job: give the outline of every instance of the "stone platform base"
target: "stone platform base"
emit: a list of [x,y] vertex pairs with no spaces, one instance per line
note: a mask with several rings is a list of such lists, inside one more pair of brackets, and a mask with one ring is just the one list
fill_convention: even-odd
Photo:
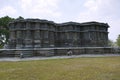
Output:
[[28,57],[39,56],[53,56],[68,55],[73,55],[88,54],[120,54],[120,48],[108,47],[63,47],[59,48],[46,48],[32,49],[0,49],[0,57],[5,57],[3,56],[8,57],[22,57],[20,56],[24,57]]

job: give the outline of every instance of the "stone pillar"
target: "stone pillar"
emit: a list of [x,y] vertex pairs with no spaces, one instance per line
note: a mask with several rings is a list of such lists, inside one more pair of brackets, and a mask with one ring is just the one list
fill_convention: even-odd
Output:
[[[25,33],[24,39],[24,49],[28,49],[26,50],[25,50],[22,52],[25,57],[32,56],[33,56],[33,37],[32,33],[33,35],[31,28],[30,30],[31,25],[30,22],[27,22],[26,25],[26,30],[25,31],[27,32],[23,32]],[[23,34],[23,35],[24,35],[24,34]]]
[[43,47],[49,47],[49,33],[48,24],[44,23],[44,27],[45,27],[43,31],[43,40],[42,38],[43,42],[42,40],[43,44]]
[[25,43],[25,48],[32,48],[32,42],[31,35],[32,37],[31,32],[30,30],[26,30],[26,34]]
[[83,46],[81,44],[81,32],[77,33],[79,34],[79,47]]
[[13,38],[15,34],[14,31],[15,33],[14,28],[15,28],[13,23],[11,23],[10,25],[9,23],[9,28],[10,32],[9,37],[10,39],[14,39]]
[[16,48],[19,49],[23,47],[22,40],[22,31],[16,31]]
[[41,46],[40,34],[40,30],[35,30],[34,33],[34,48],[40,48]]
[[106,31],[105,36],[105,46],[108,46],[108,33]]
[[49,47],[49,34],[48,36],[49,32],[48,30],[44,30],[44,34],[43,43],[43,47]]
[[32,41],[33,36],[32,35],[30,28],[29,30],[30,24],[31,23],[26,23],[26,30],[27,28],[26,32],[25,43],[25,48],[33,48]]
[[20,30],[21,28],[21,24],[23,24],[19,22],[15,24],[17,25],[15,26],[16,30],[16,49],[18,49],[22,48],[22,31]]
[[17,22],[15,27],[17,30],[21,29],[21,24],[23,23]]
[[44,29],[47,30],[48,30],[48,24],[46,23],[44,23]]
[[9,38],[8,48],[10,48],[15,49],[16,47],[16,42],[15,31],[10,31]]
[[22,36],[21,37],[22,33],[20,30],[17,30],[16,33],[16,38],[21,38]]
[[11,39],[15,39],[15,34],[16,36],[15,31],[10,31],[10,35],[9,38]]
[[30,30],[26,30],[26,39],[31,39],[31,31]]
[[38,23],[35,24],[35,28],[36,30],[41,28],[39,26],[41,25]]
[[55,46],[54,43],[54,33],[55,32],[51,31],[49,33],[49,45],[50,47],[54,47]]
[[74,39],[73,37],[74,41],[74,46],[77,47],[77,32],[74,32]]

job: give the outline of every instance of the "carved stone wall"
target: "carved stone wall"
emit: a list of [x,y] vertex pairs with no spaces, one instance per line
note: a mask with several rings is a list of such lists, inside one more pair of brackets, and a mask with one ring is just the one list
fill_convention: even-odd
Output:
[[58,24],[51,21],[36,19],[24,19],[20,20],[16,20],[10,23],[9,25],[10,35],[9,44],[9,48],[16,49],[23,49],[21,48],[28,49],[35,49],[44,48],[61,47],[105,47],[107,46],[108,38],[108,24],[104,23],[94,22],[78,23],[74,22],[70,22]]

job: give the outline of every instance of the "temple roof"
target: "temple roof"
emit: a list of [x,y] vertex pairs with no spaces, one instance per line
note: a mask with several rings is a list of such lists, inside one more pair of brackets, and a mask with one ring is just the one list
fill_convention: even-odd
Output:
[[85,26],[94,25],[101,25],[106,27],[110,27],[109,26],[107,23],[103,23],[94,21],[81,23],[77,22],[71,22],[73,21],[62,23],[55,23],[55,22],[43,19],[32,19],[28,18],[30,19],[17,19],[9,23],[25,22],[34,22],[32,23],[36,22],[43,23],[53,24],[58,26],[62,26],[75,25]]

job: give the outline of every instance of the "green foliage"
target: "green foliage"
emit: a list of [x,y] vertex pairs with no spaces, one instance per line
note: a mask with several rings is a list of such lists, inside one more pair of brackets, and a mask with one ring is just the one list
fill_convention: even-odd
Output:
[[4,45],[5,44],[8,42],[9,34],[9,30],[8,26],[9,22],[13,21],[15,19],[8,16],[3,16],[5,17],[1,17],[0,20],[0,47],[1,49]]
[[116,46],[116,43],[111,40],[108,40],[108,46],[112,47]]
[[5,44],[8,42],[9,34],[9,30],[3,29],[2,29],[0,31],[0,47],[1,49],[4,45]]
[[119,47],[120,47],[120,35],[118,35],[118,37],[116,41],[118,42],[116,42]]
[[120,80],[120,57],[101,57],[97,58],[80,58],[64,59],[60,59],[46,60],[32,61],[28,61],[10,62],[0,62],[0,80]]
[[8,30],[8,27],[7,27],[10,21],[14,20],[15,19],[8,16],[4,16],[6,17],[1,17],[0,20],[0,26],[1,26],[6,29]]
[[18,19],[25,19],[21,16],[17,17],[19,18],[15,18]]

